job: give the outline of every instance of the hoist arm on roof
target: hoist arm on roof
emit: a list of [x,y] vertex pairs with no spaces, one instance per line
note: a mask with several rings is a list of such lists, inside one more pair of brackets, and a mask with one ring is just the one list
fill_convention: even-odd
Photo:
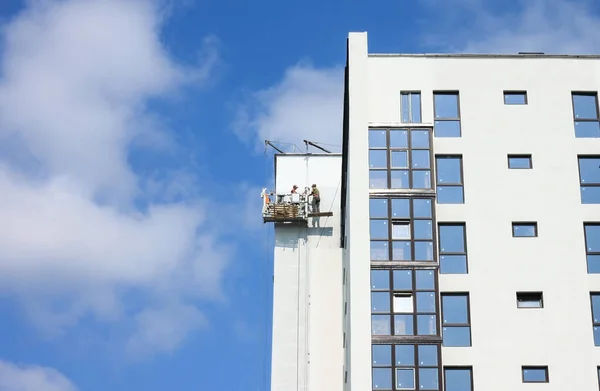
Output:
[[310,145],[323,151],[327,153],[331,153],[332,152],[320,146],[313,142],[307,140],[303,140],[303,141],[306,145],[308,150],[308,145]]

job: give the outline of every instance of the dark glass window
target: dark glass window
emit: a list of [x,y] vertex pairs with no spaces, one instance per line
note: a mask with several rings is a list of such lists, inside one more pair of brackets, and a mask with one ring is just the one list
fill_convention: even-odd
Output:
[[473,391],[472,368],[470,367],[444,367],[444,387],[445,391]]
[[575,137],[580,138],[596,138],[600,137],[600,119],[598,107],[598,97],[597,92],[573,92],[572,96],[575,131]]
[[532,383],[547,382],[549,381],[548,376],[548,366],[522,366],[522,378],[524,383]]
[[526,91],[504,91],[504,104],[507,105],[526,105],[527,103],[527,95]]
[[531,155],[508,155],[508,168],[511,169],[531,169],[532,167],[532,162]]
[[600,273],[600,223],[584,223],[584,232],[586,252],[587,264],[587,269],[589,274],[596,274]]
[[448,156],[436,155],[436,182],[437,204],[460,204],[464,203],[464,190],[462,163],[462,156]]
[[537,223],[533,222],[513,222],[512,225],[513,237],[537,237]]
[[468,274],[465,223],[439,223],[439,240],[440,274]]
[[412,129],[370,129],[369,134],[369,186],[373,189],[432,189],[431,170],[432,160],[430,148],[431,130],[422,128]]
[[459,96],[458,92],[434,92],[434,137],[461,137],[460,113],[459,104]]
[[471,336],[469,306],[469,295],[466,293],[441,293],[442,307],[442,328],[443,346],[467,347],[471,345]]
[[438,370],[439,360],[439,349],[437,345],[421,344],[373,344],[372,349],[372,357],[373,379],[372,390],[439,390],[440,375]]
[[600,346],[600,293],[594,292],[596,293],[591,293],[592,318],[593,320],[593,330],[594,346]]
[[600,204],[600,156],[578,156],[580,184],[581,202],[584,204]]
[[517,292],[517,308],[543,308],[543,292]]

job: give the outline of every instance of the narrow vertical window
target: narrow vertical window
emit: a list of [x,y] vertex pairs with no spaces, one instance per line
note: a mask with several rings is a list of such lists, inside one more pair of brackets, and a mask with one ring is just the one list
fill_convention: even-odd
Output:
[[421,123],[421,96],[420,92],[401,91],[401,123]]
[[575,137],[580,138],[596,138],[600,137],[600,117],[598,103],[598,96],[597,92],[572,92],[572,98],[575,132]]
[[469,306],[469,297],[468,293],[441,293],[442,307],[442,345],[448,347],[466,347],[471,346],[471,336]]
[[437,204],[460,204],[464,203],[464,188],[462,162],[462,156],[448,156],[436,155],[436,182]]
[[591,294],[592,319],[593,323],[593,337],[595,346],[600,346],[600,293],[595,292]]
[[600,274],[600,223],[584,223],[584,231],[585,245],[587,266],[587,270],[589,274]]
[[434,92],[434,137],[461,137],[460,111],[459,104],[459,92]]
[[468,274],[467,259],[466,235],[464,223],[439,223],[439,236],[440,274]]
[[584,204],[600,204],[600,156],[593,156],[579,155],[578,160],[580,185],[581,203]]

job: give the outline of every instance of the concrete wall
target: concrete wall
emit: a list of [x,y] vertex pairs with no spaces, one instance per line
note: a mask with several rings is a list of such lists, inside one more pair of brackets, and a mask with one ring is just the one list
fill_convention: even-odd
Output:
[[274,292],[272,359],[272,376],[271,389],[279,391],[318,390],[341,390],[343,382],[342,323],[343,316],[342,289],[342,251],[340,241],[341,155],[277,155],[276,160],[276,188],[278,192],[287,192],[295,183],[301,189],[315,182],[321,192],[321,212],[333,211],[333,217],[318,218],[320,227],[310,217],[308,226],[296,225],[275,225]]
[[[600,289],[600,275],[587,275],[583,231],[583,221],[600,221],[600,205],[582,205],[580,199],[577,154],[600,154],[600,139],[575,139],[571,95],[572,90],[600,91],[600,60],[527,58],[517,59],[398,57],[369,57],[366,74],[351,73],[351,78],[368,80],[367,104],[369,123],[400,126],[400,90],[421,90],[423,123],[433,123],[433,90],[459,90],[462,122],[462,138],[434,138],[434,153],[463,154],[465,190],[465,205],[437,205],[437,222],[466,222],[469,275],[440,275],[440,292],[470,292],[472,331],[472,348],[443,348],[443,365],[472,365],[474,369],[474,388],[491,391],[544,389],[550,391],[599,389],[596,366],[600,365],[600,348],[594,347],[589,292]],[[522,384],[521,365],[548,365],[550,384]],[[516,309],[516,291],[544,291],[544,309]],[[538,238],[512,238],[511,221],[538,221]],[[532,153],[533,170],[508,170],[507,154]],[[503,90],[527,90],[528,104],[521,106],[503,105]],[[361,161],[364,167],[351,172],[352,179],[367,175],[366,161]],[[348,213],[367,213],[363,204],[355,207],[353,202]],[[367,226],[359,233],[352,225],[352,242],[359,235],[368,236]],[[352,300],[361,295],[368,298],[369,290],[354,293]],[[351,133],[350,145],[364,136]],[[356,45],[361,45],[366,36],[354,37]]]

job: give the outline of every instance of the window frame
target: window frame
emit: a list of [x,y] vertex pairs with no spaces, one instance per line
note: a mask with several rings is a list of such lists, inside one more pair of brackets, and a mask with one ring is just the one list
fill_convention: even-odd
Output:
[[592,323],[592,335],[594,343],[596,347],[600,346],[600,339],[597,344],[596,341],[597,343],[595,336],[595,328],[600,327],[600,314],[597,314],[599,320],[597,321],[595,320],[594,305],[594,297],[597,297],[599,301],[600,299],[600,291],[591,291],[590,294],[590,304]]
[[[434,182],[435,186],[436,198],[436,204],[440,204],[438,201],[438,188],[451,187],[458,187],[462,188],[462,202],[458,203],[440,203],[443,204],[447,204],[449,205],[456,204],[456,205],[465,203],[464,178],[464,173],[463,154],[436,154],[434,157],[435,165]],[[439,184],[439,171],[438,167],[439,165],[438,160],[443,160],[446,159],[458,159],[460,163],[460,182],[454,183],[447,183]]]
[[[522,381],[522,383],[549,383],[549,373],[548,366],[538,365],[525,365],[521,367]],[[525,371],[528,370],[541,370],[539,369],[544,370],[545,376],[545,380],[541,381],[526,381],[525,378]]]
[[[528,105],[528,95],[526,90],[504,90],[503,93],[503,99],[504,105],[517,106],[524,105]],[[506,101],[507,96],[523,96],[523,103],[507,103],[507,99]]]
[[[386,143],[385,147],[374,147],[370,145],[368,147],[369,154],[373,151],[386,151],[386,166],[383,168],[379,167],[371,168],[369,163],[369,190],[394,190],[411,191],[415,190],[422,191],[434,191],[434,164],[435,164],[432,146],[433,146],[433,129],[430,127],[406,126],[388,127],[383,128],[373,127],[369,127],[368,132],[385,132]],[[429,154],[429,168],[417,168],[413,167],[413,151],[427,151]],[[407,131],[407,147],[391,147],[391,131]],[[407,172],[408,182],[408,187],[392,187],[392,173],[396,171],[403,171]],[[429,188],[424,188],[420,187],[414,188],[413,172],[429,172]],[[413,131],[428,131],[428,147],[413,147]],[[371,187],[370,180],[370,176],[372,172],[386,172],[386,187],[382,188],[378,187]],[[405,152],[407,156],[407,162],[406,167],[395,167],[392,163],[392,156],[393,152]]]
[[[508,154],[507,157],[508,169],[515,169],[519,170],[528,169],[533,169],[532,159],[532,155],[530,154]],[[527,159],[528,161],[528,167],[511,167],[511,159]]]
[[[374,344],[377,341],[386,341],[395,340],[398,338],[420,341],[436,341],[441,339],[440,321],[439,317],[441,302],[438,294],[439,288],[439,284],[435,269],[415,268],[378,268],[372,266],[370,274],[374,271],[384,271],[388,273],[388,289],[374,289],[371,281],[370,286],[370,294],[372,299],[373,293],[384,293],[388,294],[388,299],[389,311],[385,312],[373,312],[372,303],[371,298],[371,323],[373,320],[373,316],[383,315],[389,317],[389,334],[373,334],[373,329],[371,329],[371,337]],[[412,316],[412,334],[395,334],[396,315],[408,315]],[[401,289],[395,289],[394,284],[394,271],[411,271],[411,290]],[[419,315],[435,317],[435,334],[418,334]],[[419,293],[431,293],[434,295],[435,305],[433,311],[418,311],[418,302],[417,298]],[[410,296],[411,298],[412,308],[412,312],[395,312],[394,307],[394,298],[398,296]],[[417,287],[417,272],[428,272],[432,272],[433,287],[424,289]]]
[[[469,263],[468,254],[466,226],[466,222],[438,222],[437,232],[438,248],[438,254],[439,274],[469,274]],[[457,226],[462,228],[462,231],[464,252],[458,252],[444,251],[442,250],[441,241],[442,240],[441,227],[445,226]],[[442,256],[465,256],[465,273],[444,273],[441,271],[442,265]]]
[[[543,292],[541,291],[517,291],[516,294],[516,299],[517,309],[543,309],[544,305]],[[539,302],[540,305],[535,307],[527,306],[520,306],[519,303],[524,301],[533,302]],[[533,297],[537,298],[534,300],[522,300],[527,297],[531,298]]]
[[443,379],[443,388],[444,390],[448,390],[446,382],[446,371],[451,370],[449,371],[456,370],[467,370],[469,371],[470,379],[470,390],[466,390],[468,391],[472,391],[474,390],[474,386],[473,367],[471,366],[443,366],[442,369],[444,381]]
[[[383,265],[387,267],[397,265],[410,267],[419,266],[431,267],[439,265],[437,254],[437,233],[435,227],[435,207],[433,197],[422,196],[410,197],[411,196],[399,197],[373,194],[369,197],[369,201],[374,200],[385,200],[387,203],[386,207],[387,213],[385,217],[373,217],[369,210],[369,222],[376,221],[385,221],[387,224],[387,238],[375,238],[370,235],[370,247],[373,242],[382,242],[387,244],[387,260],[372,259],[371,252],[369,257],[371,265]],[[401,243],[409,241],[411,250],[410,260],[394,260],[394,243]],[[416,260],[416,243],[431,243],[432,260]],[[409,208],[409,217],[397,217],[393,216],[393,202],[397,200],[408,200]],[[417,238],[415,234],[416,230],[416,223],[420,221],[429,221],[431,224],[431,239],[427,239]],[[408,223],[410,227],[410,239],[395,239],[393,235],[393,226],[397,223]],[[415,200],[420,200],[429,201],[431,217],[421,217],[416,215],[415,210]]]
[[600,228],[600,222],[584,222],[583,224],[584,244],[586,256],[586,261],[587,273],[590,274],[600,274],[600,272],[596,273],[590,273],[589,262],[589,257],[592,256],[600,256],[600,251],[591,251],[589,250],[587,230],[588,227],[596,227]]
[[[425,343],[411,341],[409,342],[402,342],[387,341],[383,342],[373,342],[371,345],[371,355],[373,355],[374,347],[378,345],[387,345],[391,346],[391,365],[379,365],[375,366],[371,360],[371,370],[380,369],[391,369],[392,381],[392,390],[412,390],[414,391],[419,390],[420,378],[419,369],[436,369],[438,373],[437,380],[439,390],[443,380],[442,374],[443,370],[441,364],[442,353],[440,344],[423,342]],[[397,382],[397,369],[413,369],[415,388],[413,389],[396,388]],[[419,346],[436,346],[437,363],[435,366],[431,365],[419,365]],[[396,354],[396,346],[413,346],[413,362],[412,366],[408,365],[397,365]],[[371,389],[374,389],[373,384]]]
[[[404,124],[421,124],[423,116],[422,105],[422,95],[421,91],[411,90],[400,90],[400,122]],[[418,110],[420,121],[415,122],[413,116],[413,112],[412,108],[413,108],[411,99],[413,95],[419,95],[419,106]],[[402,97],[407,95],[409,104],[408,112],[409,110],[409,117],[410,121],[404,122],[402,112],[403,108]]]
[[[512,237],[515,238],[529,238],[538,237],[539,232],[538,231],[538,226],[537,222],[529,221],[513,221],[511,225],[512,233]],[[533,226],[534,230],[534,235],[520,236],[515,235],[515,228],[522,226]]]
[[[472,326],[470,300],[470,292],[440,292],[440,319],[442,338],[442,347],[472,347]],[[445,324],[443,319],[444,317],[444,309],[443,307],[444,297],[466,297],[466,303],[467,323],[451,323]],[[443,345],[443,330],[445,327],[449,328],[468,327],[469,333],[469,345],[457,345],[447,346]]]
[[[461,138],[462,136],[461,106],[460,101],[460,94],[459,90],[433,90],[433,117],[434,125],[432,133],[432,137],[447,138]],[[437,110],[436,105],[436,95],[447,95],[456,96],[457,104],[457,111],[458,117],[454,118],[450,117],[443,117],[437,118],[436,115]],[[457,121],[459,126],[459,135],[450,137],[446,136],[437,136],[435,130],[435,123],[439,121],[439,122],[446,121]]]
[[[578,138],[600,138],[600,133],[594,137],[577,137],[576,126],[577,122],[586,123],[597,123],[600,130],[600,104],[598,95],[598,91],[584,91],[576,90],[571,92],[572,114],[574,127],[575,137]],[[596,118],[577,118],[575,112],[575,96],[591,96],[595,98]]]
[[[581,202],[583,205],[583,187],[594,188],[600,188],[600,181],[598,182],[586,183],[584,184],[582,176],[581,167],[581,160],[600,160],[600,155],[588,154],[577,154],[577,160],[579,180],[580,192]],[[600,202],[596,203],[586,203],[584,204],[595,205],[600,204]]]

